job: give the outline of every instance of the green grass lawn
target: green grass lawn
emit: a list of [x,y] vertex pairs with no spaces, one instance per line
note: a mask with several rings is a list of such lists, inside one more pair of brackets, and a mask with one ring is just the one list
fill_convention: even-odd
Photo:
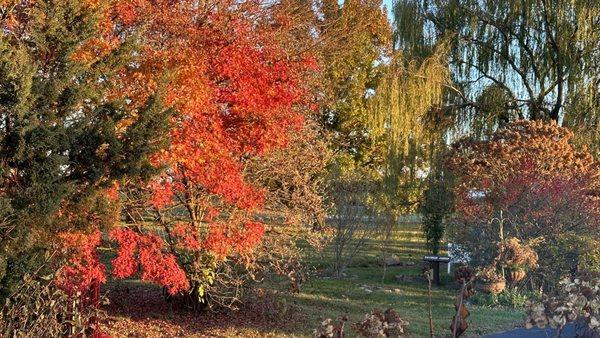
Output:
[[[429,336],[427,286],[426,282],[397,282],[395,276],[399,274],[406,275],[420,275],[422,258],[427,252],[418,224],[402,224],[396,234],[388,254],[395,254],[404,262],[413,262],[414,266],[389,267],[383,285],[381,282],[382,274],[380,245],[377,241],[370,241],[347,270],[346,278],[340,279],[321,277],[311,279],[303,288],[301,293],[294,296],[292,300],[307,317],[307,323],[303,323],[302,335],[309,336],[313,329],[325,318],[337,319],[342,315],[347,315],[350,323],[360,320],[365,314],[376,308],[383,310],[391,307],[397,310],[402,317],[410,322],[409,330],[412,336],[419,337]],[[472,306],[468,306],[471,314],[468,320],[470,326],[466,336],[478,336],[511,328],[520,324],[523,314],[516,310]],[[440,287],[433,287],[432,295],[434,330],[436,337],[443,337],[450,333],[449,327],[454,313],[453,303],[459,291],[458,287],[445,272],[446,265],[442,265],[442,278],[444,285]],[[311,263],[320,268],[326,268],[330,263],[329,254],[312,256]],[[367,284],[373,292],[367,292],[360,287]],[[349,330],[348,335],[352,337],[354,333]]]
[[[348,337],[356,337],[349,324],[361,320],[365,314],[376,308],[383,310],[392,307],[409,323],[409,337],[429,337],[427,285],[425,281],[397,282],[395,278],[398,274],[420,276],[422,256],[427,253],[418,224],[402,224],[395,234],[389,253],[398,256],[402,262],[414,264],[410,266],[388,267],[386,278],[382,284],[381,252],[377,241],[369,241],[347,270],[345,278],[337,279],[328,276],[327,270],[331,265],[331,257],[327,250],[322,253],[313,252],[308,261],[319,273],[304,284],[299,294],[288,295],[283,298],[288,309],[292,309],[295,315],[290,318],[257,319],[256,313],[249,312],[243,308],[238,312],[227,314],[205,314],[180,313],[171,311],[160,295],[160,288],[135,280],[111,280],[106,287],[112,291],[113,305],[107,309],[109,320],[106,329],[115,336],[147,337],[311,337],[314,329],[326,318],[337,319],[344,315],[349,316],[346,331]],[[521,324],[523,314],[516,310],[468,305],[471,314],[468,320],[470,326],[465,336],[472,337],[505,330]],[[453,302],[459,291],[457,286],[445,272],[445,265],[441,265],[443,286],[433,288],[432,295],[434,331],[436,337],[450,336],[449,328],[454,312]],[[103,258],[107,264],[112,253],[106,252]],[[368,292],[363,289],[365,285],[373,292]]]

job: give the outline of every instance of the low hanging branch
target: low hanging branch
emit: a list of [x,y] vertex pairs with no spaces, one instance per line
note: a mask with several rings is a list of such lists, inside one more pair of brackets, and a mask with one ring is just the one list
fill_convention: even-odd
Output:
[[388,143],[389,159],[400,159],[407,155],[412,140],[419,144],[426,134],[427,128],[423,121],[432,108],[442,103],[445,88],[450,85],[449,70],[445,58],[448,49],[445,44],[441,44],[433,55],[422,62],[408,61],[399,53],[393,55],[389,66],[389,70],[382,82],[381,89],[377,94],[373,104],[370,124],[372,133],[376,136],[386,136]]

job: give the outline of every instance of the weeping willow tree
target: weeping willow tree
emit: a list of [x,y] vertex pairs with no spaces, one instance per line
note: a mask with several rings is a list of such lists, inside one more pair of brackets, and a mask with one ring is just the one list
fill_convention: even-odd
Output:
[[[577,130],[581,142],[598,148],[600,143],[600,102],[597,97],[600,87],[599,69],[600,51],[597,47],[600,42],[600,32],[597,28],[600,20],[600,1],[594,0],[398,0],[394,6],[395,46],[414,57],[427,57],[441,40],[450,39],[449,60],[452,78],[460,89],[461,95],[455,95],[445,105],[454,112],[458,119],[458,127],[473,131],[485,130],[482,125],[495,129],[508,118],[553,119]],[[489,109],[493,102],[495,109]]]
[[[377,197],[379,206],[386,220],[383,248],[383,255],[385,259],[391,235],[400,215],[416,211],[422,200],[423,192],[428,183],[427,179],[436,150],[444,146],[444,123],[443,110],[437,109],[440,104],[444,102],[446,89],[450,82],[450,75],[446,60],[447,47],[443,43],[435,51],[433,55],[423,60],[407,60],[401,52],[393,56],[388,66],[388,71],[383,78],[378,91],[372,101],[370,120],[370,133],[375,138],[385,140],[385,160],[379,170],[381,177],[382,189]],[[386,273],[384,263],[383,282]]]
[[449,84],[449,70],[445,60],[446,50],[445,45],[441,45],[432,56],[421,62],[414,60],[407,61],[401,52],[394,56],[389,65],[389,70],[383,79],[378,92],[372,103],[370,119],[371,132],[374,137],[386,140],[386,160],[381,168],[385,197],[384,205],[396,213],[413,212],[420,201],[420,187],[429,170],[431,154],[438,145],[443,129],[439,123],[440,119],[434,117],[444,111],[436,108],[444,102],[446,88]]
[[565,117],[564,125],[575,130],[575,142],[588,147],[595,158],[600,158],[600,70],[600,63],[595,73],[589,73],[590,77],[589,81],[579,84],[577,89],[573,90],[568,110],[572,112]]

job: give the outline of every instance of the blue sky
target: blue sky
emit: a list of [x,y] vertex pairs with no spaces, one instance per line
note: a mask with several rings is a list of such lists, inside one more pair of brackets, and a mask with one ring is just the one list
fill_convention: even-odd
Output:
[[383,3],[386,7],[388,11],[388,16],[392,21],[392,15],[391,13],[393,0],[383,0]]

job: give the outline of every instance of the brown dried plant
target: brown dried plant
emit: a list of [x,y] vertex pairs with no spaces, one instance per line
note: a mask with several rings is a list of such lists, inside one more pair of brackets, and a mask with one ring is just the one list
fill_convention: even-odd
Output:
[[515,269],[529,270],[537,267],[538,261],[538,256],[534,249],[530,246],[521,242],[518,238],[513,237],[498,244],[499,250],[498,261],[502,266]]

